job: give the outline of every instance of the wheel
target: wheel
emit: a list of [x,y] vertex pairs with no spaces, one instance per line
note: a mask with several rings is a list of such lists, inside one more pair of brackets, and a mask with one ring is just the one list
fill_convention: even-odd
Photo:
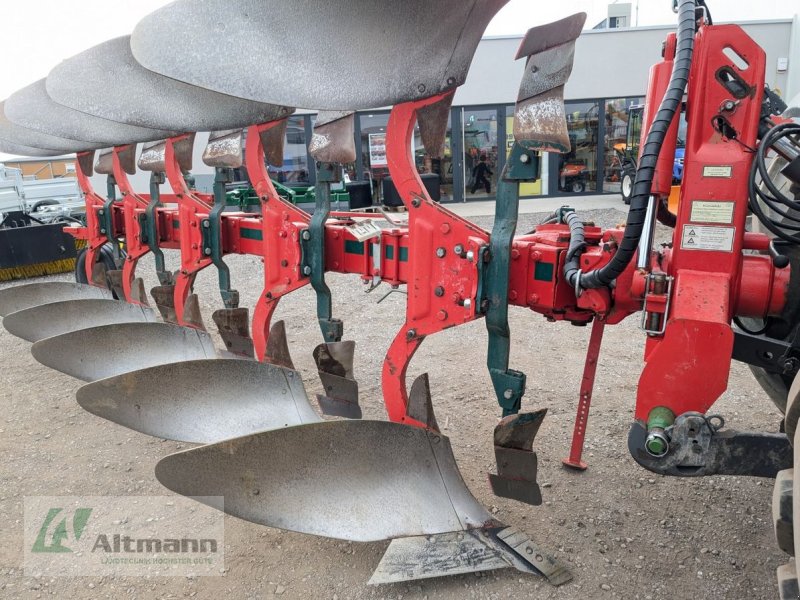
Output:
[[[86,273],[85,266],[87,249],[83,248],[77,254],[75,266],[75,279],[77,283],[88,284],[89,282]],[[102,263],[106,271],[118,269],[115,263],[111,244],[107,243],[100,250],[97,260],[98,263]],[[115,299],[119,299],[116,294],[112,289],[112,293]]]
[[626,205],[630,205],[635,175],[635,171],[633,172],[626,170],[622,176],[621,185],[621,190],[623,201]]
[[582,193],[586,190],[586,185],[584,181],[578,179],[571,181],[570,188],[571,193]]

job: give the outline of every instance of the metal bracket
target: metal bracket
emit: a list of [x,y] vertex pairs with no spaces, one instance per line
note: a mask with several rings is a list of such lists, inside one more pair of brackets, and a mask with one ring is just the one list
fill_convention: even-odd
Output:
[[[643,307],[641,314],[640,329],[649,335],[663,335],[666,329],[671,301],[674,277],[665,275],[664,273],[648,273],[645,279],[645,293]],[[666,289],[657,295],[666,295],[666,301],[662,318],[658,327],[650,327],[647,322],[648,315],[653,314],[647,310],[648,298],[656,292],[651,292],[652,285],[658,285],[662,279],[666,284]]]
[[150,201],[145,209],[144,216],[146,220],[143,224],[141,231],[146,237],[146,242],[154,256],[157,276],[161,285],[169,285],[173,284],[173,277],[172,273],[166,270],[163,251],[159,248],[159,239],[157,219],[157,208],[161,207],[160,196],[160,185],[164,183],[166,178],[164,172],[152,172],[150,178]]
[[489,482],[495,495],[520,501],[532,505],[538,505],[542,503],[541,490],[536,480],[538,471],[538,457],[531,447],[547,412],[547,408],[535,412],[513,415],[502,419],[494,431],[494,442],[497,467],[497,474],[489,473]]
[[123,259],[120,252],[120,246],[119,241],[114,235],[114,229],[113,206],[116,201],[116,181],[113,175],[107,175],[107,197],[101,208],[97,210],[100,224],[100,232],[106,236],[112,248],[112,253],[114,261],[118,268],[121,268]]
[[800,371],[800,352],[794,343],[776,339],[763,335],[753,335],[735,328],[732,359],[761,368],[768,372],[792,378]]
[[330,290],[325,281],[325,227],[330,211],[330,184],[337,179],[338,166],[333,163],[316,163],[316,170],[317,184],[315,188],[315,210],[309,225],[307,239],[304,231],[302,239],[306,242],[303,246],[304,256],[304,273],[309,275],[311,286],[315,290],[317,298],[317,316],[324,340],[328,342],[336,342],[341,340],[343,333],[343,324],[341,320],[332,318],[332,298]]
[[488,251],[481,252],[482,261],[479,266],[479,309],[485,313],[489,342],[487,364],[497,399],[503,410],[503,417],[519,412],[526,382],[524,373],[509,369],[510,347],[510,331],[508,323],[508,300],[510,272],[511,250],[518,219],[519,201],[519,182],[536,179],[539,175],[539,162],[534,153],[515,143],[512,149],[501,179],[498,185],[495,218]]
[[212,263],[216,266],[218,273],[219,287],[224,306],[229,309],[238,308],[239,300],[239,292],[231,289],[231,281],[229,268],[223,259],[222,236],[222,221],[221,216],[227,205],[226,185],[234,180],[233,169],[225,167],[216,167],[215,172],[215,178],[213,186],[214,200],[214,205],[207,219],[202,220],[202,242],[204,255],[211,257]]
[[689,412],[677,417],[673,426],[667,430],[670,445],[667,453],[660,457],[651,456],[645,449],[647,434],[646,426],[638,421],[634,422],[629,433],[628,442],[629,451],[636,462],[648,470],[659,474],[686,477],[708,476],[716,474],[765,477],[774,478],[779,470],[791,468],[793,461],[793,451],[786,435],[754,432],[721,431],[705,415]]

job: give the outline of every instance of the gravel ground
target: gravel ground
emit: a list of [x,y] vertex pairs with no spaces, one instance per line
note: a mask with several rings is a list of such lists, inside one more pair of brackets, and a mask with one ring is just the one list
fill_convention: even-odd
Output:
[[[377,587],[366,584],[387,543],[354,544],[280,531],[226,517],[226,571],[218,577],[188,578],[81,577],[71,578],[24,577],[21,567],[23,498],[32,495],[166,495],[152,473],[157,459],[186,446],[134,433],[82,411],[73,399],[80,382],[40,366],[29,354],[29,344],[0,331],[3,412],[0,427],[0,598],[270,598],[325,599],[368,598],[407,599],[520,598],[587,599],[776,598],[775,569],[787,559],[774,545],[770,515],[771,481],[740,477],[665,478],[640,469],[627,454],[626,441],[645,341],[634,318],[606,330],[584,454],[590,468],[581,474],[563,469],[560,460],[568,454],[588,329],[550,323],[532,312],[513,308],[510,318],[513,335],[512,366],[529,374],[524,408],[550,408],[536,442],[545,503],[537,508],[492,496],[485,475],[493,468],[492,433],[498,413],[486,370],[486,328],[481,320],[428,338],[410,367],[409,377],[428,370],[437,417],[451,441],[464,479],[476,497],[505,522],[519,527],[572,568],[575,580],[559,588],[510,570]],[[385,419],[379,386],[381,361],[404,316],[404,296],[395,293],[378,305],[383,287],[367,296],[353,277],[330,275],[336,314],[345,320],[346,338],[357,340],[356,366],[365,418]],[[781,418],[744,366],[733,364],[729,390],[715,408],[733,428],[775,431]],[[308,287],[283,300],[276,317],[286,319],[292,353],[310,394],[320,390],[310,351],[319,341],[313,295]],[[259,259],[234,256],[228,260],[244,306],[252,306],[261,287]],[[210,269],[197,279],[206,324],[219,303],[215,276]],[[583,213],[604,227],[624,220],[624,212],[607,210]],[[139,267],[148,287],[155,284],[152,261],[144,260]],[[524,215],[518,231],[525,231],[542,216]],[[487,228],[491,219],[476,219]]]

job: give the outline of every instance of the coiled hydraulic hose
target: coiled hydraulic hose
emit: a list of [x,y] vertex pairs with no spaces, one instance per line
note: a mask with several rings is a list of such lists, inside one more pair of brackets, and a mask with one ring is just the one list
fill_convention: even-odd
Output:
[[[794,245],[800,244],[800,203],[781,192],[772,180],[766,160],[766,156],[773,145],[783,138],[800,135],[800,124],[791,122],[776,125],[763,136],[757,149],[755,159],[752,164],[749,182],[749,207],[764,227],[786,243]],[[767,214],[761,205],[762,202],[783,219],[778,218]],[[759,177],[766,189],[760,189],[757,183]]]
[[582,274],[579,269],[572,269],[568,272],[565,263],[564,274],[567,282],[577,290],[603,287],[611,284],[627,267],[635,255],[642,235],[656,165],[661,148],[668,129],[681,105],[688,80],[691,65],[695,39],[696,7],[696,0],[680,0],[678,11],[677,49],[669,85],[646,139],[637,170],[624,234],[619,247],[609,263],[601,268]]

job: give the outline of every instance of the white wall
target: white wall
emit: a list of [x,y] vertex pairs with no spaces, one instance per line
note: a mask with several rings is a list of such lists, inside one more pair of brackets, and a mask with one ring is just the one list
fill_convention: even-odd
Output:
[[[661,59],[662,43],[672,26],[627,29],[584,31],[576,43],[575,61],[572,75],[566,86],[565,95],[567,99],[608,98],[645,95],[650,67]],[[510,104],[515,100],[525,60],[512,61],[522,37],[485,38],[479,45],[466,82],[457,92],[454,105],[491,104]],[[778,57],[789,57],[790,42],[793,26],[792,20],[746,23],[741,26],[767,53],[767,84],[787,94],[787,73],[779,74],[776,70]],[[794,69],[795,74],[800,72],[800,56],[796,55]]]

